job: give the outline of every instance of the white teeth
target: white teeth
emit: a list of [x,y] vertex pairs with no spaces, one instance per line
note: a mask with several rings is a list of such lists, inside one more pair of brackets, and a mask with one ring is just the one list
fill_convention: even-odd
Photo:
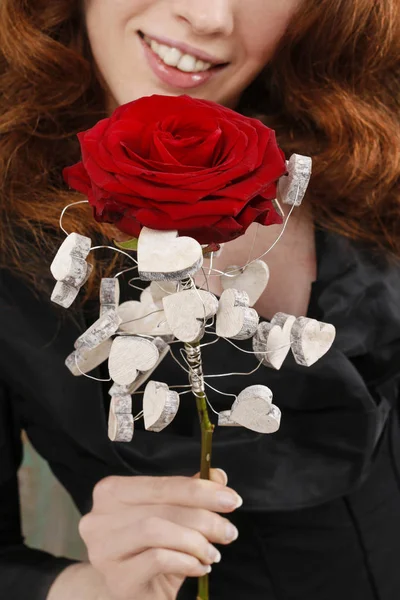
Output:
[[163,59],[164,62],[169,66],[177,67],[177,66],[179,62],[182,57],[182,54],[178,49],[174,48],[169,48],[169,49]]
[[184,72],[202,72],[212,68],[212,63],[202,61],[189,54],[184,54],[176,48],[170,47],[144,36],[144,40],[153,51],[156,54],[169,66],[175,67]]
[[177,65],[177,68],[182,71],[187,72],[194,72],[196,69],[196,59],[192,56],[187,54],[182,57]]
[[153,51],[157,53],[158,53],[159,48],[159,44],[155,40],[151,40],[150,45]]
[[212,63],[201,61],[203,60],[197,60],[196,62],[195,71],[198,72],[205,71],[211,68],[212,64]]
[[156,52],[160,58],[164,59],[167,53],[170,48],[168,46],[160,44],[158,48],[158,51]]

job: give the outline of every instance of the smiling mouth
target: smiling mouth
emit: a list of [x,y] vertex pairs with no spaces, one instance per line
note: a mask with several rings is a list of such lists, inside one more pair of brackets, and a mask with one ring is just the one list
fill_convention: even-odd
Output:
[[138,34],[142,41],[146,44],[162,63],[168,67],[187,74],[200,74],[221,69],[230,63],[214,62],[209,62],[205,61],[193,54],[186,53],[171,45],[163,44],[145,35],[143,32],[139,31]]

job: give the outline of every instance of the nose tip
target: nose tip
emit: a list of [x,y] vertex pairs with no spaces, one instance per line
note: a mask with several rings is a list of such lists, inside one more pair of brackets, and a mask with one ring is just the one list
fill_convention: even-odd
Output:
[[234,25],[234,18],[233,11],[230,0],[175,0],[174,7],[176,15],[187,22],[195,33],[206,35],[219,33],[225,35],[231,35]]

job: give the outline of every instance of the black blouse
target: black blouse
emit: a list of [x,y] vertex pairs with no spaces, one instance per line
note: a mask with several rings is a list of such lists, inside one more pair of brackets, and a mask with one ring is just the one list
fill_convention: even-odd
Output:
[[[316,235],[318,267],[307,316],[336,325],[337,337],[330,352],[311,368],[299,367],[290,356],[279,372],[263,366],[251,376],[236,376],[208,379],[213,386],[226,393],[238,393],[247,386],[258,383],[268,385],[274,393],[274,403],[282,409],[282,428],[274,435],[261,435],[242,428],[216,428],[212,463],[227,470],[231,484],[244,499],[244,511],[293,510],[329,501],[355,489],[368,475],[376,446],[391,408],[398,398],[400,371],[400,265],[383,259],[337,235],[319,231]],[[83,377],[73,377],[63,363],[75,340],[96,316],[79,313],[73,319],[63,314],[45,298],[38,298],[20,281],[7,272],[1,272],[0,284],[0,586],[6,597],[17,600],[25,598],[28,588],[30,600],[44,600],[53,579],[69,562],[25,547],[21,536],[16,472],[21,462],[20,430],[25,430],[35,448],[49,463],[56,476],[69,492],[82,514],[90,510],[92,489],[97,481],[110,474],[130,475],[192,474],[199,469],[199,426],[194,402],[189,394],[181,396],[181,406],[175,421],[161,433],[147,432],[137,423],[133,442],[126,444],[109,442],[107,435],[108,389],[111,384],[102,384]],[[255,358],[236,349],[224,340],[203,349],[205,374],[248,372],[258,366]],[[185,375],[168,355],[151,378],[173,385],[187,383]],[[216,411],[229,409],[233,399],[210,391],[209,398]],[[135,413],[140,411],[140,396],[134,396]],[[237,342],[244,349],[251,349],[251,343]],[[95,375],[104,377],[104,369],[98,369]]]

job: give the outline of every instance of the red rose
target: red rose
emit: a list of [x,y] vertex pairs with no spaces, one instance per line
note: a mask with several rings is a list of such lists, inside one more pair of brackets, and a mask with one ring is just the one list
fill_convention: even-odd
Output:
[[253,221],[266,225],[282,223],[271,202],[276,196],[276,181],[287,172],[284,155],[277,145],[274,132],[255,119],[248,118],[212,102],[194,99],[187,96],[169,97],[153,95],[124,105],[116,109],[112,116],[97,123],[93,128],[78,135],[82,151],[82,162],[64,169],[64,178],[70,186],[87,196],[98,221],[114,223],[123,232],[138,238],[142,226],[160,230],[178,230],[181,235],[189,235],[202,244],[226,242],[243,234]]

